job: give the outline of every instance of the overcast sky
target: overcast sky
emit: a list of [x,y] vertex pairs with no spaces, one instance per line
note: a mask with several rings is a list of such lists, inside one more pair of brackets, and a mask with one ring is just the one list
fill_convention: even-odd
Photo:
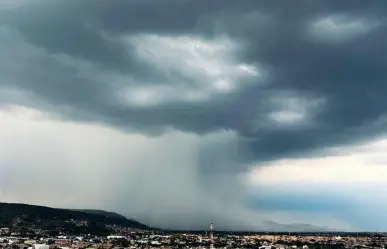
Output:
[[95,208],[115,211],[153,226],[190,229],[206,228],[212,218],[217,229],[266,229],[270,221],[286,224],[304,223],[336,229],[357,230],[387,230],[387,100],[387,36],[387,1],[328,0],[268,1],[250,0],[81,0],[0,0],[0,200],[72,208]]

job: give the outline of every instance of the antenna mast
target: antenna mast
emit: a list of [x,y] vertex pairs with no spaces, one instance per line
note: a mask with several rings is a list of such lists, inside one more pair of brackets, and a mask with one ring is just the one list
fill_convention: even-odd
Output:
[[213,249],[214,247],[214,243],[213,228],[213,223],[211,219],[210,228],[210,249]]

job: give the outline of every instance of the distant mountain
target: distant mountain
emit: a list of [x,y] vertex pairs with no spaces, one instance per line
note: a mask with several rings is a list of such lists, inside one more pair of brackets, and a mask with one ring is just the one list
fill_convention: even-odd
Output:
[[[132,224],[132,227],[145,227],[140,229],[146,229],[150,228],[141,223],[133,219],[125,217],[125,216],[118,214],[114,212],[110,212],[102,210],[88,209],[73,209],[73,211],[78,211],[87,213],[92,214],[102,215],[108,217],[115,218],[124,219],[128,221]],[[154,227],[153,229],[155,229]]]
[[284,232],[315,232],[328,231],[331,229],[324,227],[316,226],[314,225],[297,223],[295,224],[281,224],[276,222],[270,221],[265,221],[264,224],[265,230],[269,231]]
[[[84,234],[86,233],[98,235],[104,235],[115,232],[116,227],[128,229],[137,229],[144,230],[150,228],[146,225],[113,212],[109,212],[101,210],[83,209],[70,210],[23,204],[5,203],[0,203],[0,227],[19,228],[26,230],[30,229],[59,232],[64,232],[70,234]],[[323,227],[316,226],[308,224],[282,224],[271,221],[264,221],[262,231],[283,232],[316,232],[329,231],[330,229]]]
[[99,210],[70,210],[23,204],[5,203],[0,203],[0,227],[20,228],[31,229],[52,230],[75,234],[87,233],[99,235],[111,233],[117,227],[133,229],[147,229],[147,226],[136,221],[128,219],[118,214]]

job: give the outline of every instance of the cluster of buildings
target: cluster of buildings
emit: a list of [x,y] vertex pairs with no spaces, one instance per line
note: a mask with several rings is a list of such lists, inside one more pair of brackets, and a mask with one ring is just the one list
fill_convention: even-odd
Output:
[[34,237],[22,237],[3,227],[0,231],[0,249],[68,249],[72,248],[83,249],[111,249],[115,248],[119,249],[130,248],[247,248],[270,249],[312,249],[316,248],[320,249],[331,248],[387,248],[387,236],[379,234],[377,235],[372,235],[340,234],[301,234],[249,234],[215,233],[213,237],[211,232],[207,233],[177,233],[158,231],[138,231],[124,232],[120,234],[101,237],[91,235],[75,236],[67,235],[63,234],[55,237],[41,236],[40,238]]
[[319,249],[324,248],[372,248],[379,249],[383,248],[387,248],[387,236],[384,234],[363,234],[349,233],[345,234],[339,233],[329,233],[325,234],[321,233],[308,234],[302,233],[297,234],[277,235],[269,234],[246,236],[244,236],[249,243],[253,243],[259,241],[264,241],[271,242],[271,245],[275,245],[276,248],[319,248]]

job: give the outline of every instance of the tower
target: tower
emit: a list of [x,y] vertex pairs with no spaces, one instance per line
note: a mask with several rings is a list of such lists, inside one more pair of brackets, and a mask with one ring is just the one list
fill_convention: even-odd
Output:
[[210,248],[213,249],[214,247],[214,242],[213,227],[213,223],[211,219],[210,228]]
[[151,226],[149,226],[148,233],[148,249],[150,248],[151,242]]

